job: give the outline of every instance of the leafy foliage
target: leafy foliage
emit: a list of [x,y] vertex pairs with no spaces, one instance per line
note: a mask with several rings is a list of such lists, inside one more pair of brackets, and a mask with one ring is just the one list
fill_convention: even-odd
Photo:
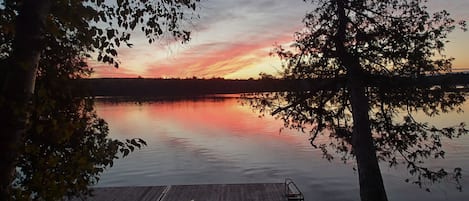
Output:
[[[91,57],[90,52],[97,52],[97,61],[108,63],[118,67],[119,63],[117,59],[117,49],[123,45],[131,47],[131,34],[141,31],[148,39],[149,43],[155,42],[159,37],[169,35],[183,42],[190,40],[190,33],[187,29],[187,22],[197,17],[195,14],[197,2],[201,0],[186,0],[182,1],[178,0],[120,0],[116,1],[104,0],[73,0],[71,1],[53,1],[48,19],[45,25],[45,30],[50,41],[62,46],[68,46],[72,45],[79,49],[84,54],[81,56]],[[22,4],[23,0],[12,0],[10,1],[3,1],[3,10],[0,6],[0,28],[1,32],[0,39],[2,43],[0,47],[1,56],[6,56],[4,52],[10,52],[12,39],[15,34],[15,28],[14,21]],[[44,43],[44,48],[49,49],[54,48],[48,43]]]
[[[305,29],[295,34],[296,40],[293,46],[293,50],[280,46],[276,48],[275,52],[286,61],[285,66],[284,77],[295,78],[335,77],[346,75],[347,67],[342,65],[339,56],[338,42],[339,18],[336,11],[339,2],[344,2],[344,7],[346,14],[346,25],[344,47],[349,55],[354,58],[358,58],[362,70],[369,74],[380,75],[394,75],[407,76],[450,71],[452,58],[448,57],[443,53],[448,34],[458,25],[451,17],[447,11],[440,11],[432,14],[428,12],[423,0],[394,0],[390,1],[370,0],[349,0],[341,1],[311,0],[318,6],[304,17]],[[465,30],[465,20],[458,23]]]
[[[323,88],[311,86],[310,89],[257,95],[256,99],[250,99],[249,104],[258,111],[272,115],[284,121],[284,127],[311,133],[311,145],[322,150],[324,158],[331,160],[338,156],[345,161],[356,156],[353,140],[357,138],[354,134],[354,124],[353,113],[357,110],[368,110],[369,118],[360,122],[369,122],[374,148],[378,159],[392,166],[403,164],[408,168],[413,183],[423,187],[426,181],[437,182],[446,177],[451,176],[457,181],[461,178],[461,170],[457,167],[453,173],[443,170],[431,170],[423,166],[424,159],[445,157],[442,148],[442,138],[455,138],[468,133],[464,123],[446,128],[438,128],[427,123],[417,122],[411,115],[418,111],[423,111],[426,115],[431,116],[455,110],[465,101],[464,94],[446,91],[438,87],[418,88],[410,86],[400,86],[393,88],[373,85],[372,78],[391,80],[394,76],[414,78],[451,71],[451,59],[443,53],[448,34],[458,26],[466,31],[466,25],[464,21],[458,23],[445,11],[429,13],[425,5],[426,0],[394,0],[390,1],[366,0],[311,0],[317,7],[304,17],[305,28],[295,34],[296,39],[291,47],[277,46],[274,51],[284,62],[284,70],[282,77],[287,80],[301,80],[307,82],[311,79],[337,80],[339,82]],[[354,104],[360,108],[352,108],[353,91],[356,97],[366,95],[367,104]],[[457,189],[461,188],[458,182]]]
[[[424,122],[417,121],[413,116],[417,113],[423,113],[430,117],[450,112],[461,111],[460,105],[465,101],[465,94],[456,92],[450,92],[437,88],[431,89],[407,87],[391,89],[381,89],[374,87],[369,87],[367,93],[371,103],[370,116],[374,144],[376,148],[378,158],[381,162],[393,167],[400,165],[407,168],[411,177],[405,181],[416,183],[421,187],[429,188],[429,184],[439,182],[448,177],[453,178],[456,182],[456,187],[460,190],[461,168],[456,168],[452,171],[441,169],[431,169],[424,166],[425,159],[433,159],[444,158],[445,154],[443,143],[443,139],[454,139],[469,133],[464,121],[448,127],[439,128]],[[325,159],[333,160],[337,157],[345,162],[354,158],[355,154],[352,147],[353,129],[353,121],[349,99],[349,93],[346,89],[342,88],[337,90],[323,90],[296,92],[282,92],[257,94],[255,98],[245,99],[252,108],[264,114],[272,115],[283,121],[285,128],[308,132],[311,136],[310,141],[313,147],[321,150]]]
[[[46,34],[41,37],[42,47],[37,82],[26,133],[17,166],[17,173],[12,192],[15,200],[60,200],[65,196],[85,195],[89,193],[88,186],[96,183],[104,169],[113,165],[113,160],[121,156],[125,157],[131,152],[145,145],[142,139],[130,139],[123,142],[108,138],[108,128],[105,121],[96,116],[93,106],[93,99],[89,97],[83,86],[72,85],[72,81],[91,74],[91,69],[87,66],[86,59],[91,58],[91,54],[96,54],[98,61],[108,63],[118,67],[117,48],[124,45],[131,47],[131,35],[139,30],[147,37],[150,43],[161,37],[168,36],[184,42],[190,39],[190,32],[186,30],[184,24],[195,17],[196,4],[200,0],[162,0],[158,1],[138,0],[74,0],[70,1],[51,1],[51,6],[46,23],[42,25]],[[15,23],[21,7],[25,2],[21,0],[1,1],[0,12],[0,62],[1,66],[0,79],[2,84],[10,67],[13,39],[17,33]],[[1,105],[4,98],[0,97]]]
[[[87,96],[86,90],[81,86],[72,84],[73,80],[90,74],[91,70],[73,49],[58,51],[61,47],[55,47],[53,52],[46,52],[51,50],[45,50],[43,59],[41,60],[37,85],[32,108],[32,114],[19,159],[13,192],[15,200],[60,200],[65,196],[72,196],[85,195],[89,193],[88,186],[94,184],[99,181],[99,176],[105,169],[113,165],[113,161],[121,156],[124,157],[134,150],[143,146],[145,142],[140,139],[133,139],[123,142],[108,138],[109,129],[105,121],[96,115],[93,105],[93,98]],[[57,55],[57,51],[65,53]]]

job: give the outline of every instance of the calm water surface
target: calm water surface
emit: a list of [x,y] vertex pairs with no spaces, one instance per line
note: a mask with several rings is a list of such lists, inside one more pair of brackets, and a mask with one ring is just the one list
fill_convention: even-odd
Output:
[[[307,200],[338,201],[359,200],[358,173],[353,170],[354,162],[345,164],[339,160],[329,162],[322,158],[321,152],[313,148],[309,143],[307,134],[286,130],[278,133],[283,123],[270,117],[259,118],[248,106],[242,106],[237,98],[226,98],[162,101],[154,101],[137,104],[133,102],[123,102],[113,103],[101,101],[97,103],[97,113],[109,123],[111,137],[120,139],[133,138],[142,138],[147,141],[148,146],[131,154],[127,158],[116,161],[114,166],[103,174],[98,186],[126,186],[226,183],[250,183],[283,182],[284,178],[293,178],[305,195]],[[405,167],[389,168],[385,165],[381,167],[389,200],[445,200],[464,201],[469,197],[469,135],[464,137],[445,143],[446,159],[428,161],[426,165],[433,167],[454,168],[463,167],[463,192],[458,192],[450,180],[432,186],[432,192],[428,193],[414,185],[403,182],[409,176]],[[463,107],[466,113],[450,114],[431,119],[417,116],[438,126],[453,125],[469,120],[469,105],[467,101]]]

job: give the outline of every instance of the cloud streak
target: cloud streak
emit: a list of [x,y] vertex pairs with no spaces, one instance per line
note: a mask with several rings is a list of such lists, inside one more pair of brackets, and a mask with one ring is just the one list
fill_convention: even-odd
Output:
[[[281,66],[272,66],[275,62],[269,56],[269,52],[276,43],[280,44],[287,43],[293,40],[293,33],[303,26],[301,21],[306,12],[313,9],[312,5],[299,0],[292,1],[280,0],[203,0],[201,6],[200,19],[190,22],[193,38],[189,44],[183,45],[174,42],[170,43],[161,42],[153,45],[146,44],[146,39],[140,34],[135,35],[134,49],[123,48],[119,50],[119,59],[122,63],[120,68],[116,70],[104,65],[92,65],[96,71],[95,77],[134,77],[138,76],[149,77],[190,77],[194,76],[207,78],[216,77],[242,78],[255,77],[261,72],[273,73]],[[429,5],[431,10],[438,10],[445,9],[455,13],[455,17],[464,19],[468,17],[466,10],[469,6],[467,1],[459,0],[445,1],[444,4],[436,0],[430,0]],[[459,45],[455,45],[453,41],[462,41],[467,45],[467,34],[460,33],[453,35],[455,38],[448,48],[448,55],[456,54],[456,66],[461,67],[468,63],[459,55]]]

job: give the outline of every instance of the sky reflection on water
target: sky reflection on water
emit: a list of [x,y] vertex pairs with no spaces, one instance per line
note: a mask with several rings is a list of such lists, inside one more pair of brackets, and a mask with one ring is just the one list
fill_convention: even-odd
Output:
[[[109,123],[111,137],[121,139],[138,137],[147,140],[148,146],[132,154],[127,158],[116,161],[115,166],[107,171],[102,177],[99,186],[160,185],[183,184],[283,182],[284,178],[289,177],[294,179],[306,196],[307,200],[359,200],[358,175],[353,169],[354,163],[343,164],[339,159],[329,162],[322,158],[321,152],[315,149],[309,144],[308,135],[289,130],[279,131],[283,123],[270,117],[259,118],[248,106],[242,106],[237,98],[227,98],[223,99],[209,99],[145,102],[138,104],[131,102],[112,103],[106,102],[97,102],[97,113]],[[409,176],[405,168],[396,169],[382,166],[382,173],[390,200],[463,200],[468,197],[469,175],[469,136],[445,143],[446,160],[432,160],[427,166],[453,168],[458,166],[463,168],[463,192],[459,193],[452,184],[446,182],[433,186],[431,194],[414,185],[403,182]],[[466,113],[444,115],[428,121],[439,126],[456,124],[469,118],[469,105],[467,101],[463,107]]]

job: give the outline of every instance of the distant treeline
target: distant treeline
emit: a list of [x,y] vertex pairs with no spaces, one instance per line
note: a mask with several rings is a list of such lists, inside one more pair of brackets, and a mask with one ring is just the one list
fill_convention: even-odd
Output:
[[244,93],[261,92],[284,91],[289,89],[282,80],[271,79],[259,80],[238,80],[216,79],[154,79],[132,78],[100,78],[98,79],[89,79],[79,80],[79,83],[86,85],[91,89],[92,95],[97,96],[189,96],[215,94],[229,94]]
[[[262,79],[256,80],[252,79],[246,80],[214,79],[154,79],[132,78],[99,78],[97,79],[87,79],[77,80],[77,84],[84,86],[88,86],[91,90],[91,95],[98,96],[142,96],[146,97],[169,96],[189,96],[215,94],[226,94],[247,93],[264,92],[287,91],[303,91],[323,89],[333,89],[345,86],[347,80],[343,78],[292,80],[268,79]],[[370,84],[374,86],[399,88],[397,87],[423,87],[430,86],[455,87],[463,88],[467,90],[469,82],[469,74],[460,73],[435,76],[425,76],[417,78],[405,77],[364,77]]]

